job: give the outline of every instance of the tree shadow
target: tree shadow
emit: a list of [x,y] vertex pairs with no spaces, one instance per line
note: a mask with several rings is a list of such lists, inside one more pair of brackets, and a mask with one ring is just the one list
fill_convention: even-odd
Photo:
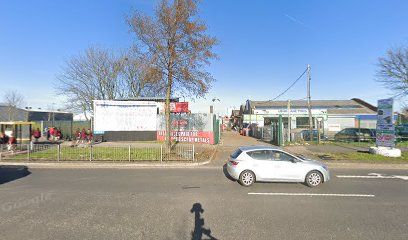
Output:
[[0,167],[0,185],[5,183],[13,181],[27,176],[31,173],[26,166],[21,165],[11,166],[13,165],[8,166],[2,165]]
[[[195,225],[194,230],[191,234],[192,236],[192,240],[207,240],[205,239],[213,240],[217,240],[216,238],[211,235],[211,231],[208,227],[208,229],[204,228],[204,218],[201,218],[201,215],[204,211],[200,203],[194,203],[191,210],[189,212],[194,213],[195,219]],[[205,237],[207,238],[203,238],[203,236]]]

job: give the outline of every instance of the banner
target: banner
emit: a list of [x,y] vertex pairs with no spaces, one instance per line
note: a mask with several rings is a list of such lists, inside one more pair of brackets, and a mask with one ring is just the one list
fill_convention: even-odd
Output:
[[389,99],[384,99],[378,100],[377,120],[376,135],[376,146],[391,147],[391,148],[395,147],[395,129],[393,115],[393,99],[391,98]]
[[[172,131],[171,134],[171,140],[174,141],[182,142],[195,143],[214,144],[214,133],[209,131]],[[157,140],[160,141],[164,141],[166,137],[166,131],[157,131]]]
[[156,131],[157,127],[157,107],[155,102],[149,101],[125,101],[103,100],[94,100],[94,133],[103,133],[106,131]]
[[171,102],[170,105],[170,111],[173,113],[188,113],[189,111],[189,107],[188,102]]

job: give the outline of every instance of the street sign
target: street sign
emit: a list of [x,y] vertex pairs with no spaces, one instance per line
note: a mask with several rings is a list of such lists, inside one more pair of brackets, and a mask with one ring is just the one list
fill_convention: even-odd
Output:
[[395,147],[395,129],[393,115],[393,99],[391,98],[389,99],[384,99],[378,100],[377,120],[376,135],[376,143],[377,147],[383,146],[384,147],[391,147],[391,148]]

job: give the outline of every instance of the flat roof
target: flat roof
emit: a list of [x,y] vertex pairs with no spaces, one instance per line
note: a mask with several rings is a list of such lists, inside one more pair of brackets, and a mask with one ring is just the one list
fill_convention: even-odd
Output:
[[34,122],[22,121],[7,121],[5,122],[0,122],[0,125],[31,125],[35,124]]

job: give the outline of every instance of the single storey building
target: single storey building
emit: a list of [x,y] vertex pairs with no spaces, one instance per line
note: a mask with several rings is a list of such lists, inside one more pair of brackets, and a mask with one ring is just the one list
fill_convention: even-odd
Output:
[[[313,127],[315,128],[320,121],[324,134],[329,136],[345,128],[356,127],[375,129],[376,125],[376,120],[377,108],[374,106],[358,98],[354,98],[349,100],[311,100],[311,106]],[[255,123],[260,127],[266,126],[278,121],[281,114],[285,128],[288,126],[288,118],[290,122],[291,129],[307,129],[309,125],[308,104],[306,100],[282,101],[259,101],[247,100],[243,112],[243,123],[251,124]]]

